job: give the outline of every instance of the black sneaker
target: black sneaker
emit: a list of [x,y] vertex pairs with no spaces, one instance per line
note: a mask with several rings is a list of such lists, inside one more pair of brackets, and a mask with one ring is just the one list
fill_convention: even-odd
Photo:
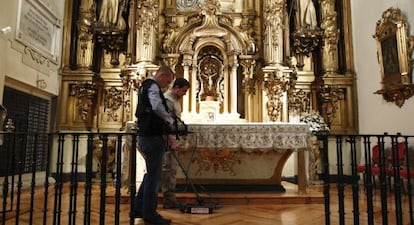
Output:
[[157,215],[150,219],[144,219],[145,224],[148,225],[167,225],[171,224],[172,220],[163,218],[161,215],[157,214]]

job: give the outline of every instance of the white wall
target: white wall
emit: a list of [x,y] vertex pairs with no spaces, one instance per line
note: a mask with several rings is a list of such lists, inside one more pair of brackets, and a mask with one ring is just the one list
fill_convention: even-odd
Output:
[[[16,40],[16,33],[19,14],[19,7],[22,0],[0,0],[0,28],[11,27],[11,32],[4,34],[0,34],[0,102],[2,102],[4,85],[11,86],[25,92],[34,93],[38,95],[51,96],[57,96],[59,92],[59,78],[58,71],[60,67],[60,53],[58,54],[58,63],[44,62],[42,58],[25,48],[26,46]],[[63,21],[65,0],[29,0],[35,2],[51,11],[61,21]],[[40,87],[38,80],[43,80],[47,86]]]
[[375,33],[376,22],[382,17],[382,13],[391,7],[400,8],[408,21],[410,36],[414,35],[414,0],[351,0],[352,18],[352,26],[355,61],[355,66],[357,81],[359,120],[360,134],[380,134],[384,132],[388,132],[392,134],[399,132],[403,134],[414,134],[414,97],[407,100],[404,105],[400,108],[393,103],[384,101],[382,96],[373,93],[381,88],[381,75],[380,66],[377,59],[377,51],[376,40],[372,37]]

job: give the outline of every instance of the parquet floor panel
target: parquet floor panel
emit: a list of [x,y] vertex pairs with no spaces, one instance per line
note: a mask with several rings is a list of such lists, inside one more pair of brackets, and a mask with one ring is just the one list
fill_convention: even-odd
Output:
[[[297,186],[286,182],[284,186],[288,190],[284,193],[213,193],[214,198],[219,201],[218,208],[214,210],[212,214],[195,214],[183,213],[178,210],[164,209],[159,205],[159,213],[165,217],[173,220],[173,225],[299,225],[318,225],[325,224],[324,200],[321,185],[309,186],[307,195],[297,195]],[[33,211],[30,211],[30,197],[27,191],[22,194],[19,215],[19,222],[16,224],[16,213],[7,213],[7,219],[5,225],[20,224],[26,225],[31,224],[39,225],[84,224],[85,209],[83,200],[84,196],[83,188],[78,188],[78,196],[75,214],[70,218],[69,211],[70,201],[68,187],[64,188],[62,198],[62,207],[60,213],[60,219],[54,221],[54,192],[50,191],[50,196],[46,213],[46,223],[43,223],[43,209],[44,199],[41,191],[35,194]],[[108,225],[116,224],[115,204],[107,197],[105,207],[105,215],[100,214],[99,186],[93,186],[90,225],[97,225],[101,224]],[[331,224],[339,224],[337,193],[332,185],[330,211]],[[119,224],[125,225],[130,224],[130,204],[124,200],[119,207]],[[346,189],[345,208],[345,216],[346,224],[353,224],[352,198],[350,189]],[[359,198],[360,224],[367,224],[367,214],[366,200],[362,190]],[[375,225],[383,224],[381,220],[381,203],[378,191],[374,197],[374,213]],[[195,195],[191,193],[178,193],[177,198],[184,203],[195,203]],[[395,218],[393,200],[393,196],[389,195],[388,224],[394,224]],[[143,219],[134,219],[133,224],[138,225],[144,225]],[[408,221],[409,213],[404,212],[404,221]],[[406,209],[407,202],[405,198],[403,208]],[[109,194],[111,187],[107,187]]]

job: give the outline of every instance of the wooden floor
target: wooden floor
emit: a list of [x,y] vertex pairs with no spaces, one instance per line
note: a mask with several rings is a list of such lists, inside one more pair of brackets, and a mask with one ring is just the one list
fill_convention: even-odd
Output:
[[[169,210],[163,209],[159,204],[159,213],[163,216],[173,220],[173,225],[277,225],[321,225],[325,224],[324,200],[322,192],[322,186],[318,185],[313,185],[309,186],[307,195],[297,195],[297,186],[290,183],[283,183],[287,193],[213,193],[211,197],[218,203],[217,207],[212,214],[197,214],[183,213],[178,210]],[[68,210],[69,202],[69,193],[65,191],[62,200],[62,215],[59,223],[53,223],[53,200],[48,205],[46,225],[59,224],[83,224],[84,215],[83,200],[83,194],[81,188],[78,191],[79,198],[77,204],[75,221],[69,222]],[[98,190],[94,190],[93,195],[91,213],[91,224],[115,224],[115,205],[111,196],[106,197],[105,212],[105,216],[100,216],[100,203]],[[35,195],[34,211],[31,214],[29,210],[30,200],[28,197],[22,197],[19,216],[19,224],[30,224],[29,220],[33,220],[32,224],[43,224],[43,203],[42,194],[40,193]],[[125,201],[120,205],[119,224],[130,224],[129,214],[130,210],[129,203]],[[330,217],[332,225],[339,224],[337,215],[338,207],[335,198],[336,193],[332,192],[331,210],[332,213]],[[195,195],[191,193],[180,193],[176,195],[182,203],[195,203]],[[351,199],[350,195],[346,202],[346,224],[353,224]],[[360,224],[367,224],[367,219],[363,212],[367,211],[365,206],[364,197],[362,195],[360,203]],[[379,218],[381,217],[381,210],[378,199],[374,206],[374,211],[377,222],[374,224],[382,224]],[[5,224],[16,224],[15,214],[9,213]],[[390,221],[393,221],[392,204],[390,203],[389,213]],[[140,219],[135,219],[133,224],[142,225],[145,223]],[[409,215],[405,213],[405,218]],[[395,224],[391,222],[388,224]]]

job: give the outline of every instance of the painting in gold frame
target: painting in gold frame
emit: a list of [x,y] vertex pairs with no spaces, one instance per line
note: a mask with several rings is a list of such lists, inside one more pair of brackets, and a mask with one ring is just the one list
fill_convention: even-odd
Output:
[[411,58],[413,41],[413,37],[408,36],[408,26],[406,17],[402,13],[400,9],[391,7],[383,13],[382,18],[376,23],[376,32],[374,36],[377,42],[378,58],[381,68],[381,77],[382,89],[375,92],[377,94],[382,94],[385,101],[393,102],[400,107],[404,104],[405,100],[414,95],[414,86],[412,83],[412,62]]

